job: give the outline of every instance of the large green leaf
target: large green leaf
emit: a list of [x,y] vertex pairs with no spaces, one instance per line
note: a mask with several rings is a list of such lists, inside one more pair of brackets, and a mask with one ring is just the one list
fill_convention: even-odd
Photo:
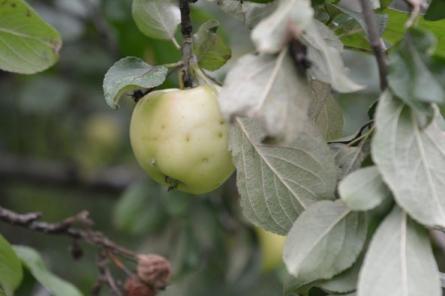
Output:
[[231,48],[226,44],[224,40],[217,32],[219,27],[219,23],[214,20],[210,20],[200,26],[197,32],[194,36],[194,41],[193,46],[194,52],[198,59],[199,66],[205,69],[213,71],[221,67],[230,59],[231,55]]
[[384,183],[378,170],[375,166],[371,166],[356,171],[350,174],[339,183],[338,190],[340,197],[350,209],[357,211],[366,211],[374,208],[381,204],[386,198],[390,198],[391,194],[388,188]]
[[245,216],[253,223],[273,232],[281,234],[286,234],[297,217],[312,204],[321,199],[333,199],[336,183],[336,170],[333,157],[321,136],[311,131],[311,127],[305,127],[305,132],[301,132],[296,140],[284,146],[273,146],[260,143],[264,135],[255,121],[246,119],[237,119],[235,124],[231,131],[231,147],[237,169],[237,183],[241,196],[241,205]]
[[395,94],[406,103],[412,107],[422,112],[429,109],[429,103],[445,103],[445,86],[442,86],[440,81],[431,68],[433,60],[431,56],[436,46],[436,40],[433,34],[426,30],[414,29],[409,29],[401,42],[391,50],[389,57],[389,72],[388,79],[390,87]]
[[177,4],[178,1],[172,0],[133,0],[132,7],[132,14],[138,28],[146,35],[153,38],[164,39],[173,39],[175,34],[176,29],[181,20],[179,8]]
[[46,267],[40,255],[33,249],[28,247],[22,246],[13,246],[16,253],[21,260],[23,265],[27,268],[36,280],[44,287],[54,296],[82,296],[83,294],[75,287],[71,284],[63,280],[57,276],[51,273]]
[[367,219],[365,213],[353,212],[340,201],[320,201],[310,207],[299,216],[289,232],[287,240],[285,244],[283,255],[284,261],[289,272],[295,277],[297,281],[303,284],[322,279],[329,279],[352,266],[357,259],[364,245],[367,234]]
[[[403,38],[405,33],[405,29],[404,25],[408,19],[409,15],[400,11],[389,8],[384,11],[388,16],[388,22],[383,37],[384,39],[394,45]],[[428,21],[422,18],[419,20],[418,27],[429,30],[435,35],[438,40],[438,45],[436,49],[436,54],[443,56],[445,56],[445,34],[442,33],[445,31],[445,20],[442,20],[434,22]]]
[[106,102],[111,108],[116,109],[120,100],[125,96],[131,95],[134,91],[148,89],[161,85],[165,81],[168,70],[165,66],[152,66],[146,63],[142,60],[136,57],[127,57],[118,61],[109,69],[105,75],[103,85],[104,94]]
[[433,121],[426,127],[420,126],[415,113],[406,105],[392,96],[389,92],[385,92],[380,98],[376,113],[376,131],[372,144],[372,156],[385,182],[391,190],[398,204],[414,218],[421,223],[433,227],[445,227],[445,200],[443,196],[445,189],[445,135],[440,126],[442,118],[437,109]]
[[438,267],[435,262],[427,231],[408,217],[399,207],[395,206],[391,213],[387,216],[374,235],[368,250],[359,276],[358,291],[358,296],[380,296],[384,295],[399,296],[438,296],[442,295],[441,291]]
[[23,0],[6,0],[0,2],[0,69],[8,71],[26,74],[30,74],[42,71],[53,65],[57,61],[62,42],[59,33],[51,26],[47,23]]
[[14,290],[18,287],[21,282],[23,274],[21,264],[16,254],[9,243],[5,239],[1,234],[0,236],[0,290],[4,289],[3,290],[6,295],[10,296],[14,294]]

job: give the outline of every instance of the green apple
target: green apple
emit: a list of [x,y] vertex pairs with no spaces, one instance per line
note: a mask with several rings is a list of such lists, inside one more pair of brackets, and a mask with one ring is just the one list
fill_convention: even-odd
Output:
[[228,128],[222,117],[217,100],[217,95],[210,87],[203,86],[185,90],[171,89],[151,92],[138,102],[133,112],[130,127],[130,135],[131,143],[136,159],[144,170],[157,182],[182,191],[194,194],[201,194],[209,192],[219,187],[232,173],[234,168],[228,146]]
[[282,257],[283,249],[286,238],[287,237],[272,233],[260,228],[256,228],[260,247],[261,253],[261,262],[262,270],[266,272],[270,271],[280,266],[283,261]]

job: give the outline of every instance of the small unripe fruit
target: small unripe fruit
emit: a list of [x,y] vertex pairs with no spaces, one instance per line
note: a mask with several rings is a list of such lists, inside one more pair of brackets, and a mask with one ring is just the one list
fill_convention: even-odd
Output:
[[184,90],[174,89],[155,91],[150,93],[138,101],[132,116],[130,128],[130,135],[131,143],[135,156],[142,168],[157,182],[182,191],[194,194],[201,194],[209,192],[219,187],[230,175],[234,169],[230,153],[228,149],[228,128],[221,115],[218,104],[216,93],[206,86]]
[[270,271],[280,266],[283,261],[282,257],[284,244],[287,237],[272,233],[260,228],[257,228],[258,237],[261,253],[261,261],[262,270],[266,272]]

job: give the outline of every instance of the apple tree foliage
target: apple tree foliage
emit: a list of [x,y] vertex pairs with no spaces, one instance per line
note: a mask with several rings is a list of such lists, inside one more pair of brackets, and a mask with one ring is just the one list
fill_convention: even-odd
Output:
[[[441,110],[445,103],[445,7],[442,0],[420,3],[420,15],[410,15],[411,11],[396,9],[387,1],[369,0],[376,20],[376,32],[388,64],[386,79],[388,83],[370,108],[368,122],[353,136],[343,138],[343,114],[334,97],[340,93],[353,93],[367,87],[355,82],[342,58],[344,48],[372,53],[364,11],[353,1],[317,0],[276,0],[272,1],[200,0],[211,2],[228,15],[239,19],[250,33],[253,49],[226,66],[225,80],[220,87],[209,77],[232,57],[230,47],[220,35],[218,22],[210,19],[194,30],[191,66],[195,85],[208,85],[219,90],[219,108],[230,125],[229,149],[232,154],[243,216],[251,223],[268,231],[287,236],[283,254],[287,275],[285,293],[289,295],[308,295],[313,288],[322,289],[327,295],[393,296],[441,295],[441,276],[431,246],[431,231],[445,231],[445,126]],[[62,42],[58,33],[40,18],[31,7],[21,0],[0,1],[0,69],[26,74],[42,71],[55,63]],[[114,64],[105,75],[103,88],[107,105],[116,109],[123,98],[162,87],[170,72],[183,64],[150,65],[140,57],[125,57]],[[170,41],[179,47],[181,43],[179,31],[181,16],[178,0],[132,0],[132,15],[139,30],[148,37]],[[50,291],[65,283],[49,274],[34,251],[23,247],[12,247],[2,239],[0,247],[0,272],[7,269],[9,277],[0,278],[0,284],[5,295],[11,295],[23,276],[20,261]],[[69,287],[70,295],[78,295],[74,288]]]

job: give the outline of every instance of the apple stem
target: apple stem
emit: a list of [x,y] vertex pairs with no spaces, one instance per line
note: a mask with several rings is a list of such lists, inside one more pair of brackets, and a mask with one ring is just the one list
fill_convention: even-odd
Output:
[[179,4],[181,15],[181,32],[183,36],[183,39],[181,47],[182,55],[182,59],[183,65],[180,76],[180,85],[186,88],[193,87],[193,79],[192,74],[191,67],[193,56],[193,46],[192,33],[193,29],[191,21],[190,14],[189,0],[179,0]]

